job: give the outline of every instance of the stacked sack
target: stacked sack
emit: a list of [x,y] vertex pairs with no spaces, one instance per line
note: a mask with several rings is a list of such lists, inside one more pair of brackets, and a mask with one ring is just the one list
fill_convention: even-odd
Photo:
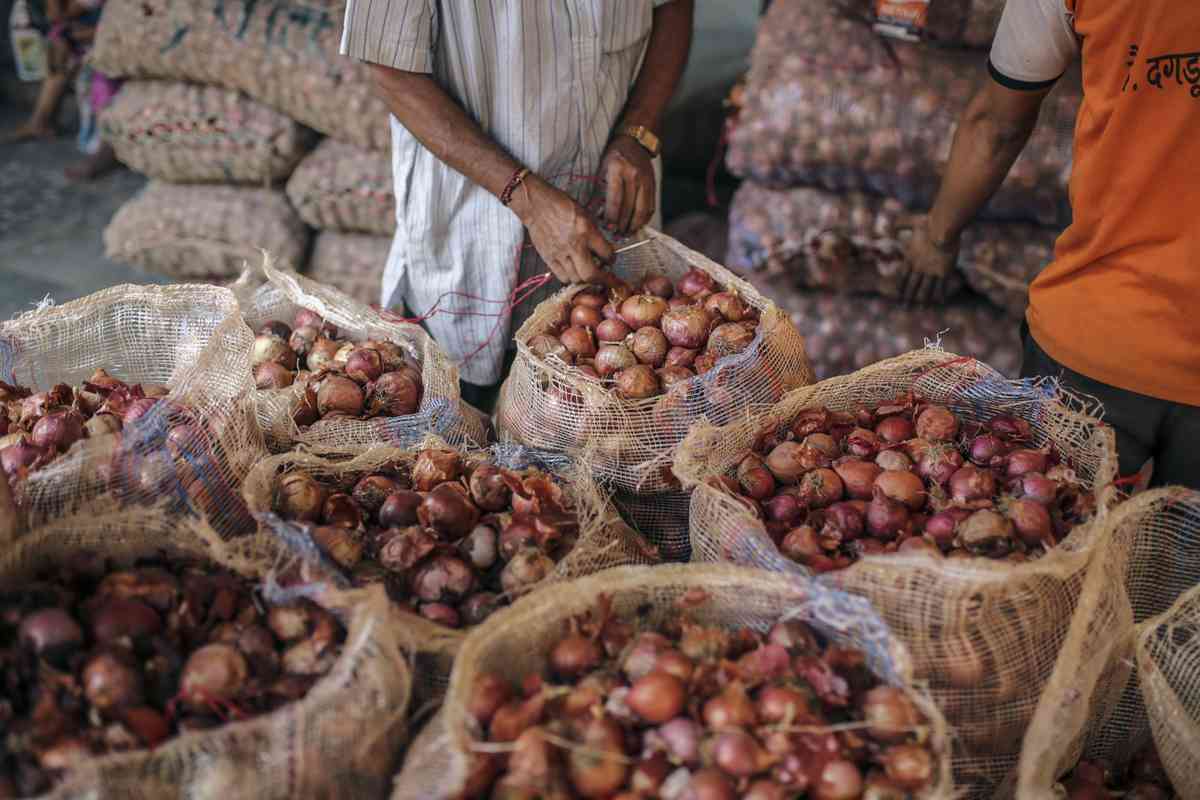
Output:
[[373,95],[367,68],[338,54],[345,0],[254,2],[250,0],[205,0],[201,2],[114,0],[106,5],[92,57],[103,72],[127,79],[121,94],[102,119],[103,134],[122,162],[153,179],[146,189],[117,212],[105,235],[108,256],[177,278],[226,282],[236,278],[246,261],[263,249],[301,270],[310,258],[311,227],[337,232],[317,240],[312,268],[366,302],[378,301],[377,283],[386,259],[386,240],[358,235],[390,233],[393,213],[386,158],[390,140],[386,107]]
[[[986,48],[1004,4],[985,0],[967,4],[931,0],[924,30],[889,16],[889,5],[863,0],[793,0],[774,4],[760,28],[744,92],[738,93],[739,109],[730,124],[728,168],[746,181],[738,191],[731,211],[728,264],[764,283],[790,312],[809,343],[809,355],[818,378],[849,372],[941,336],[946,346],[986,359],[1011,376],[1021,361],[1017,321],[1024,315],[1029,283],[1052,258],[1055,239],[1070,217],[1067,186],[1071,169],[1071,137],[1081,92],[1077,76],[1065,77],[1046,100],[1044,114],[1026,149],[978,222],[967,230],[949,304],[935,309],[909,309],[896,302],[905,265],[905,245],[922,213],[931,206],[947,162],[957,120],[977,87],[987,80]],[[873,324],[869,331],[853,331],[847,321],[862,318],[865,303]]]

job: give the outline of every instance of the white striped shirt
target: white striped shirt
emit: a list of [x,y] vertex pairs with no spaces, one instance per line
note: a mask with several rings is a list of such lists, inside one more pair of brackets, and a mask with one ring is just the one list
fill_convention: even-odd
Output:
[[[594,174],[638,72],[651,27],[653,7],[669,0],[348,0],[341,53],[366,61],[407,71],[428,73],[512,156],[583,203],[594,191],[593,185],[566,176]],[[489,300],[505,300],[521,278],[547,271],[530,247],[523,251],[524,229],[517,217],[492,195],[434,157],[393,116],[392,121],[393,164],[398,225],[384,278],[382,303],[393,308],[405,303],[414,314],[425,314],[445,292],[454,291]],[[485,342],[496,323],[495,317],[437,313],[426,321],[430,334],[459,362]],[[484,386],[499,381],[511,322],[505,321],[485,348],[459,367],[462,379]],[[449,297],[439,308],[494,313],[502,305]],[[526,302],[515,314],[527,314],[544,293]]]

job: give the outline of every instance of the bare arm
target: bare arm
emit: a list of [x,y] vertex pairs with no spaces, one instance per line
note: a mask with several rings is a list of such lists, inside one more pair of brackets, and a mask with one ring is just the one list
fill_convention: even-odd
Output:
[[[376,90],[396,117],[435,157],[499,198],[513,174],[522,166],[487,135],[456,101],[427,74],[402,71],[375,64],[370,64]],[[556,277],[567,283],[593,280],[599,271],[594,264],[593,256],[610,262],[613,251],[585,211],[567,195],[531,173],[514,195],[510,207],[528,228],[532,243]]]
[[[653,10],[653,25],[641,68],[616,130],[631,126],[643,126],[656,133],[661,133],[664,112],[677,87],[685,67],[690,49],[694,12],[694,0],[673,0]],[[644,226],[654,214],[656,197],[653,167],[648,153],[631,137],[619,134],[611,142],[603,159],[600,173],[606,180],[606,219],[627,234]]]

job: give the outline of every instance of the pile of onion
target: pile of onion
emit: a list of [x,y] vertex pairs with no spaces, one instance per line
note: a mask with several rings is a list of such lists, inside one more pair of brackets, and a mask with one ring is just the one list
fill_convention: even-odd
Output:
[[763,520],[767,532],[785,556],[819,573],[842,569],[864,556],[908,551],[957,558],[981,556],[1017,562],[1038,558],[1095,513],[1093,497],[1052,447],[1034,448],[1030,426],[1023,420],[1002,413],[981,424],[962,421],[949,408],[904,397],[892,403],[847,413],[816,407],[801,411],[791,423],[762,432],[752,449],[730,474],[713,480],[713,485],[733,494]]
[[499,607],[543,580],[572,548],[579,535],[579,523],[569,498],[551,476],[537,469],[511,470],[501,468],[480,457],[467,460],[453,450],[428,449],[420,451],[411,467],[370,473],[345,486],[323,483],[300,471],[287,472],[276,479],[273,507],[282,518],[311,524],[311,537],[322,553],[350,575],[356,585],[383,583],[393,601],[437,623],[453,628],[476,625]]
[[309,309],[299,309],[291,326],[279,321],[267,322],[257,334],[252,351],[252,367],[256,387],[261,390],[282,389],[296,385],[298,390],[290,412],[293,420],[299,427],[306,427],[322,419],[392,417],[412,415],[418,410],[424,390],[420,364],[395,343],[377,340],[355,342],[338,339],[338,330]]
[[1182,800],[1174,790],[1154,744],[1150,744],[1134,756],[1123,774],[1116,774],[1103,763],[1096,761],[1081,761],[1062,781],[1066,800],[1117,800],[1122,797],[1131,800]]
[[575,294],[556,326],[529,339],[528,347],[539,358],[556,358],[588,376],[614,388],[621,397],[636,400],[654,397],[670,391],[671,386],[712,369],[720,359],[742,351],[752,343],[759,323],[758,311],[735,291],[718,287],[709,274],[695,267],[674,284],[666,276],[656,275],[645,278],[635,292],[620,282],[614,288],[588,287]]
[[306,600],[292,605],[264,606],[254,584],[230,573],[206,566],[145,562],[130,570],[109,571],[81,563],[78,570],[62,567],[46,577],[0,590],[0,674],[4,681],[4,713],[0,721],[6,747],[0,749],[0,797],[25,797],[45,794],[71,770],[96,756],[158,747],[174,736],[268,713],[303,696],[334,664],[345,634],[337,618]]
[[547,654],[547,669],[513,684],[490,672],[475,676],[466,709],[489,744],[476,750],[465,797],[660,798],[667,800],[780,800],[797,797],[831,800],[914,797],[937,780],[937,761],[928,746],[926,720],[905,691],[880,684],[866,668],[862,652],[828,645],[801,621],[780,622],[764,635],[743,627],[735,631],[697,625],[677,618],[658,630],[639,629],[618,619],[604,601],[595,612],[572,620]]

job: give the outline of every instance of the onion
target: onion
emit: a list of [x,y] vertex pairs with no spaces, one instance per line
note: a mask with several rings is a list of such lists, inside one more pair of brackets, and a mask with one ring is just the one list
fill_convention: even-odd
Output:
[[1024,420],[1007,414],[1000,414],[988,421],[987,425],[990,431],[1003,439],[1011,441],[1021,441],[1028,440],[1031,436],[1032,432],[1030,424]]
[[352,350],[347,358],[344,370],[347,377],[362,385],[376,380],[383,372],[383,361],[379,352],[374,349],[360,346]]
[[559,340],[569,353],[575,356],[594,356],[596,352],[596,345],[591,329],[577,326],[567,328],[560,336]]
[[110,434],[119,433],[122,429],[122,423],[116,416],[106,413],[94,415],[84,423],[84,430],[88,438],[94,438]]
[[806,563],[808,559],[823,554],[817,532],[810,525],[803,525],[789,531],[779,543],[779,551],[787,558],[798,563]]
[[655,730],[657,740],[661,742],[667,756],[675,763],[694,765],[700,762],[700,743],[702,732],[700,725],[689,717],[680,716],[662,725]]
[[825,525],[821,533],[825,537],[835,536],[839,541],[846,542],[858,539],[863,533],[865,526],[865,512],[861,511],[851,502],[839,502],[828,507],[825,511]]
[[744,351],[753,341],[755,334],[754,330],[741,323],[728,322],[717,326],[712,330],[707,343],[707,351],[721,358]]
[[496,532],[492,528],[485,525],[477,525],[459,544],[459,549],[464,558],[468,560],[476,569],[483,571],[490,569],[496,562],[499,556]]
[[998,437],[990,433],[977,436],[972,439],[969,450],[969,456],[971,461],[981,466],[991,466],[1008,451],[1008,446]]
[[921,721],[921,715],[911,700],[902,690],[888,686],[878,686],[867,692],[861,702],[861,707],[864,719],[868,726],[867,733],[876,741],[887,744],[895,744],[903,741],[916,730]]
[[625,300],[619,307],[621,319],[635,331],[644,327],[658,325],[668,310],[668,306],[665,300],[653,295],[635,295]]
[[1018,537],[1028,547],[1053,544],[1053,529],[1051,519],[1046,506],[1032,499],[1022,498],[1011,500],[1007,505],[1006,513]]
[[507,682],[494,674],[485,672],[475,676],[466,705],[467,713],[476,719],[480,725],[486,728],[498,709],[512,698],[511,690]]
[[155,407],[159,400],[148,398],[142,398],[133,401],[126,407],[122,415],[122,420],[123,426],[129,426],[142,417]]
[[643,632],[632,642],[622,659],[621,668],[629,681],[634,682],[643,676],[649,673],[655,668],[659,654],[663,651],[671,648],[670,642],[662,635],[652,632]]
[[262,390],[283,389],[293,384],[295,373],[274,362],[264,362],[254,367],[253,375],[256,389]]
[[733,786],[720,770],[709,768],[705,768],[694,773],[681,794],[677,794],[677,800],[735,800],[738,796]]
[[679,281],[676,287],[679,292],[690,297],[693,297],[704,292],[711,292],[715,287],[715,282],[711,275],[698,268],[691,268]]
[[554,569],[555,563],[537,548],[527,547],[517,552],[507,564],[501,574],[501,585],[504,592],[511,595],[520,593],[538,583],[548,576]]
[[327,375],[321,382],[317,392],[317,403],[318,411],[322,417],[335,414],[353,417],[357,416],[361,413],[364,403],[364,395],[362,390],[352,379],[339,375]]
[[748,311],[747,305],[736,293],[729,291],[722,291],[711,295],[704,300],[703,307],[711,314],[719,316],[726,321],[735,323],[740,322],[747,317]]
[[913,790],[925,787],[932,781],[934,768],[932,757],[928,750],[917,745],[895,745],[885,750],[881,758],[887,777],[903,788]]
[[500,607],[500,600],[499,595],[489,592],[478,592],[468,597],[459,607],[460,615],[465,625],[472,626],[480,624]]
[[647,326],[639,329],[634,333],[631,343],[631,349],[638,361],[657,368],[664,364],[669,345],[665,336],[659,329]]
[[620,321],[620,315],[619,310],[614,302],[607,302],[601,309],[601,313],[605,320],[616,320]]
[[521,549],[527,547],[536,547],[538,539],[537,529],[533,524],[523,519],[518,519],[505,526],[501,532],[499,539],[499,551],[502,558],[506,561],[510,560]]
[[421,603],[418,610],[420,616],[442,626],[452,628],[459,628],[462,624],[459,612],[451,606],[443,603]]
[[588,718],[583,725],[581,737],[583,749],[571,751],[567,757],[567,771],[571,787],[581,796],[587,798],[607,798],[624,786],[629,772],[625,762],[624,743],[624,734],[619,724],[613,718],[606,716]]
[[875,426],[875,432],[885,443],[894,444],[903,442],[913,437],[914,431],[914,425],[907,419],[900,416],[887,416]]
[[601,377],[594,364],[582,359],[575,365],[579,374],[583,375],[598,381]]
[[702,710],[702,716],[705,726],[711,730],[734,728],[751,728],[757,724],[757,714],[753,703],[740,683],[731,682],[721,692],[704,703]]
[[556,675],[561,679],[572,682],[577,680],[585,674],[595,669],[600,663],[603,657],[603,653],[599,645],[592,639],[576,634],[560,639],[550,653],[550,664]]
[[410,579],[410,589],[417,598],[426,602],[449,603],[456,603],[466,597],[475,588],[476,582],[474,573],[469,565],[456,556],[446,553],[438,553],[416,568]]
[[673,387],[677,385],[683,384],[695,376],[691,370],[685,367],[667,365],[661,368],[656,371],[664,391],[668,391]]
[[338,525],[321,525],[311,529],[310,536],[319,549],[340,566],[347,569],[353,569],[362,559],[364,547],[356,534],[349,528]]
[[704,309],[697,306],[686,306],[668,311],[661,317],[661,329],[672,346],[690,349],[698,349],[704,346],[712,326],[711,316]]
[[141,675],[138,670],[115,652],[106,651],[93,656],[83,668],[81,682],[84,693],[89,703],[101,712],[120,708],[141,705],[143,698],[143,687]]
[[363,511],[370,515],[377,515],[387,498],[403,489],[399,483],[390,477],[380,474],[372,474],[363,477],[355,484],[352,490],[352,496],[354,500]]
[[821,508],[836,502],[841,499],[844,493],[844,485],[837,473],[831,469],[825,468],[819,468],[806,473],[799,484],[799,498],[803,504],[813,508]]
[[755,738],[743,731],[733,730],[718,734],[712,745],[713,762],[727,774],[737,777],[747,777],[768,768],[771,760],[769,756],[759,745]]
[[714,369],[718,358],[716,354],[712,352],[705,352],[696,357],[693,368],[697,375],[702,375]]
[[926,493],[924,484],[918,476],[908,471],[883,471],[875,480],[874,487],[879,489],[883,494],[913,510],[919,510],[926,502]]
[[880,450],[875,459],[875,464],[885,470],[905,470],[910,469],[913,465],[912,460],[904,453],[899,450],[891,449]]
[[763,505],[767,518],[772,521],[787,524],[798,522],[804,515],[806,510],[797,496],[794,492],[785,490],[766,500]]
[[362,512],[351,496],[340,492],[330,494],[326,499],[322,511],[323,522],[328,525],[350,529],[358,529],[362,524]]
[[433,529],[443,540],[456,541],[471,531],[479,521],[480,513],[463,491],[457,488],[455,484],[439,484],[424,497],[417,510],[418,518],[422,526]]
[[691,368],[694,364],[696,359],[699,354],[699,350],[672,346],[667,352],[665,362],[666,366]]
[[507,509],[512,499],[512,491],[506,481],[504,473],[496,466],[486,463],[481,463],[472,470],[469,482],[469,486],[471,497],[475,504],[484,511],[497,512]]
[[965,465],[954,472],[949,481],[949,486],[952,498],[957,503],[968,503],[972,501],[991,499],[996,490],[994,475],[990,472],[971,465]]
[[315,522],[321,517],[326,495],[325,490],[308,474],[293,472],[282,475],[276,485],[274,504],[277,511],[286,518],[301,521]]
[[629,399],[644,399],[658,395],[661,391],[658,377],[653,368],[645,364],[638,364],[622,370],[615,375],[615,381],[617,392],[620,396]]
[[288,340],[289,347],[296,353],[298,357],[306,359],[320,335],[318,327],[312,326],[303,326],[293,330]]
[[572,298],[572,303],[576,305],[581,305],[598,309],[605,305],[607,301],[605,291],[598,287],[588,287],[575,294]]
[[22,436],[17,442],[6,447],[0,451],[0,465],[10,478],[16,478],[21,470],[31,468],[42,458],[46,455],[45,451],[30,442],[26,437]]
[[269,334],[265,335],[261,334],[255,338],[252,349],[252,366],[267,362],[277,363],[287,369],[294,370],[297,365],[297,355],[283,338]]
[[942,550],[948,550],[953,544],[956,534],[958,523],[967,517],[971,512],[965,509],[948,509],[935,514],[929,518],[924,527],[924,533],[930,537]]
[[883,471],[877,465],[856,459],[847,459],[837,463],[833,468],[844,484],[846,493],[850,498],[868,500],[873,496],[873,488],[875,481]]
[[641,289],[642,293],[659,297],[665,300],[669,300],[674,294],[674,287],[671,282],[667,277],[660,275],[653,275],[648,277],[643,281]]
[[1022,476],[1019,485],[1022,496],[1045,505],[1050,505],[1056,499],[1059,487],[1057,482],[1037,472],[1028,472]]
[[19,639],[23,647],[30,649],[39,656],[55,656],[83,645],[84,638],[82,629],[72,616],[60,608],[42,608],[27,615],[22,619],[19,629]]
[[958,433],[959,425],[958,419],[951,411],[943,406],[931,405],[922,408],[916,417],[915,432],[918,437],[932,441],[952,441]]
[[999,551],[1005,548],[1013,532],[1012,523],[993,510],[977,510],[959,524],[958,537],[963,547],[973,552]]
[[413,466],[411,475],[414,488],[418,491],[427,492],[439,484],[456,480],[460,477],[462,469],[461,459],[456,451],[436,449],[425,449],[420,451]]
[[163,624],[157,612],[145,604],[136,600],[124,598],[108,598],[92,614],[90,624],[92,636],[100,644],[110,644],[122,639],[138,640],[158,633]]
[[330,323],[326,323],[320,315],[310,309],[305,308],[301,308],[297,310],[293,320],[293,329],[309,326],[316,327],[321,331],[322,335],[331,338],[335,338],[337,334],[337,328]]
[[686,684],[674,675],[656,671],[641,677],[631,687],[627,700],[628,707],[645,722],[651,724],[663,724],[673,719],[683,711],[687,696]]
[[809,467],[802,444],[791,441],[786,441],[777,445],[768,453],[765,463],[768,469],[781,484],[797,484]]
[[317,372],[335,367],[335,359],[340,349],[339,343],[333,340],[319,337],[312,347],[306,359],[306,364],[310,370]]
[[535,357],[547,359],[553,356],[565,361],[569,361],[571,357],[559,338],[548,334],[536,334],[529,339],[527,345]]
[[863,780],[861,772],[853,762],[843,759],[836,759],[827,762],[821,770],[813,788],[813,800],[858,800],[862,794]]
[[742,796],[742,800],[787,800],[793,796],[792,792],[782,784],[768,779],[760,779],[753,782]]
[[293,423],[299,427],[304,427],[314,424],[319,418],[317,393],[310,384],[304,383],[299,386],[300,390],[295,397],[291,406],[290,415]]
[[920,476],[941,485],[945,485],[959,467],[963,466],[962,456],[954,446],[949,444],[934,444],[924,450],[917,463],[917,471]]
[[876,491],[872,499],[867,506],[866,519],[868,532],[873,536],[884,541],[894,539],[909,521],[909,511],[905,505],[892,499],[881,491]]
[[596,326],[596,336],[598,340],[603,343],[622,343],[632,332],[631,328],[620,319],[607,319]]
[[807,694],[789,686],[767,685],[760,690],[757,701],[757,710],[759,718],[769,724],[799,720],[810,712],[809,698]]
[[1008,453],[1006,461],[1006,472],[1009,477],[1020,477],[1028,473],[1044,473],[1048,466],[1048,454],[1042,450],[1017,449]]
[[587,305],[577,304],[572,307],[570,312],[569,319],[570,325],[575,326],[593,328],[597,327],[604,319],[602,314],[599,308]]
[[750,453],[739,464],[737,470],[737,477],[741,490],[748,496],[756,500],[763,500],[775,493],[776,484],[773,476],[759,456]]
[[81,415],[74,411],[62,410],[48,413],[36,422],[31,433],[31,440],[34,446],[50,451],[65,452],[78,440],[83,438],[84,432]]
[[207,645],[193,652],[184,666],[179,679],[179,695],[186,702],[198,709],[207,709],[212,702],[233,699],[241,692],[249,677],[249,667],[243,655],[234,646],[218,643]]
[[874,457],[879,451],[881,444],[879,437],[873,431],[855,427],[847,436],[845,440],[845,449],[848,454],[864,458]]
[[418,521],[417,510],[423,499],[422,495],[413,491],[401,489],[388,496],[380,507],[377,516],[379,524],[385,528],[415,525]]
[[619,344],[605,344],[600,347],[595,359],[595,368],[600,377],[609,377],[622,370],[638,365],[638,360],[634,353],[624,346]]
[[423,385],[419,376],[415,376],[413,371],[406,369],[384,373],[370,385],[367,400],[367,411],[371,417],[394,417],[411,415],[418,411],[423,394]]

